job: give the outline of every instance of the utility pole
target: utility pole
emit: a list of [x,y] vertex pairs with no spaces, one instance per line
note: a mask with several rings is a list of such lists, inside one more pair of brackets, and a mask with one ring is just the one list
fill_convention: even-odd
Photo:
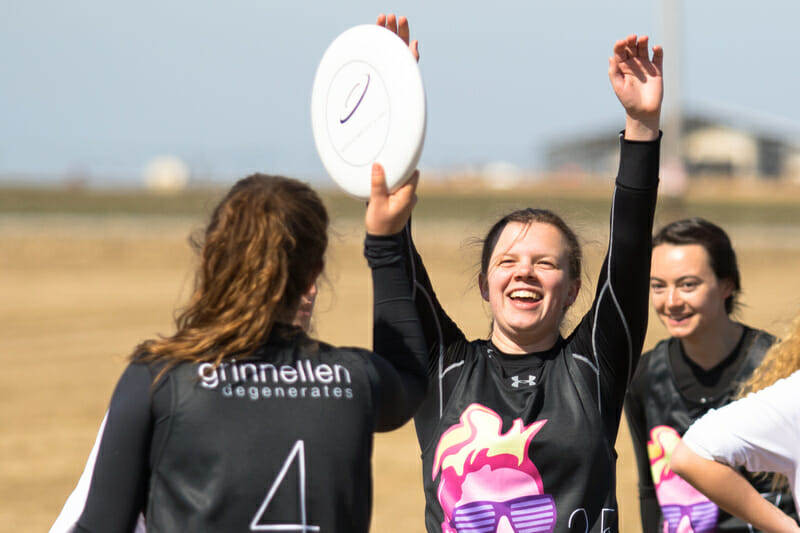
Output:
[[682,0],[661,0],[661,13],[664,55],[664,96],[662,117],[663,131],[662,143],[661,190],[662,195],[680,200],[685,196],[688,186],[688,178],[685,166],[682,143],[683,133],[683,114],[681,88],[682,82],[681,70],[682,54],[681,46],[682,40]]

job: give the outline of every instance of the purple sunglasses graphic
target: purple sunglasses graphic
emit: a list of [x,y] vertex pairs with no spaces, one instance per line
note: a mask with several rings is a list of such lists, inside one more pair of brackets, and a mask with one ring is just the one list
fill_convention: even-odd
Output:
[[684,516],[688,516],[693,530],[697,533],[710,533],[717,530],[718,508],[713,502],[701,502],[696,504],[686,505],[679,505],[671,504],[662,506],[662,512],[665,520],[668,526],[668,533],[676,533],[681,520]]
[[556,512],[554,501],[551,495],[536,495],[517,498],[503,502],[485,501],[475,501],[455,506],[450,525],[457,531],[468,531],[472,533],[491,533],[496,531],[502,517],[506,517],[510,523],[515,533],[550,533],[554,531]]

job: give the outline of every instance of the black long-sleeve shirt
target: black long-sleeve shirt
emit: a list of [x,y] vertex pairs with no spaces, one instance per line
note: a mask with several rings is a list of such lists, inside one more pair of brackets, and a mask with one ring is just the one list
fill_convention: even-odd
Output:
[[374,354],[364,349],[334,347],[310,338],[298,328],[277,324],[268,340],[250,358],[227,359],[218,369],[209,363],[178,365],[153,387],[160,365],[132,363],[123,374],[113,395],[84,511],[75,527],[78,532],[131,532],[139,512],[145,512],[148,532],[170,531],[249,531],[267,526],[306,527],[305,531],[368,531],[371,509],[371,456],[373,431],[389,431],[408,421],[425,395],[427,379],[423,363],[425,349],[420,324],[413,307],[407,275],[377,253],[370,260],[375,288]]
[[617,531],[615,484],[616,455],[614,448],[625,392],[640,353],[647,327],[651,236],[658,178],[659,142],[622,142],[621,161],[612,203],[610,241],[592,306],[569,337],[559,339],[550,350],[520,356],[501,353],[489,340],[469,341],[440,305],[408,231],[395,238],[396,253],[406,259],[428,347],[429,392],[414,420],[423,457],[423,480],[426,498],[425,520],[428,533],[452,532],[475,525],[478,516],[486,528],[508,519],[519,529],[536,526],[536,531]]

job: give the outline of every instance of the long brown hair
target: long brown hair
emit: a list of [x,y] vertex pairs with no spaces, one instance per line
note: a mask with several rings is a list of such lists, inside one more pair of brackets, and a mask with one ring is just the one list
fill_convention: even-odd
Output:
[[183,361],[220,363],[226,356],[250,354],[269,335],[276,321],[290,322],[303,294],[307,291],[324,266],[329,219],[322,200],[309,186],[291,178],[254,174],[237,182],[215,208],[202,239],[192,243],[199,249],[200,263],[196,273],[194,291],[186,307],[176,318],[176,332],[171,336],[148,340],[140,344],[131,357],[138,361],[162,361],[166,363],[159,377],[168,369]]

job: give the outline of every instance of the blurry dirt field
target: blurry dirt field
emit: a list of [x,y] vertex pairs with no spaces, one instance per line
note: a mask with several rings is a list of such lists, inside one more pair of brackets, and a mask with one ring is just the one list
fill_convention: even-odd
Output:
[[[47,531],[79,478],[112,391],[130,350],[143,338],[172,331],[172,311],[184,301],[191,287],[193,257],[186,240],[190,231],[203,225],[203,216],[121,216],[0,214],[0,497],[0,531],[22,533]],[[744,285],[744,307],[739,317],[743,322],[781,334],[800,305],[796,279],[800,270],[800,229],[794,224],[752,222],[726,225],[739,252]],[[369,275],[361,252],[362,228],[353,218],[337,223],[315,317],[315,335],[332,343],[370,346],[371,297]],[[485,336],[488,326],[487,310],[473,286],[477,249],[465,244],[466,237],[479,236],[488,225],[476,220],[438,220],[422,217],[414,222],[416,238],[438,292],[446,308],[470,337]],[[411,424],[401,430],[376,437],[374,460],[374,532],[421,532],[423,505],[417,443]],[[624,420],[617,445],[621,531],[639,532],[635,467]],[[577,228],[587,242],[587,268],[581,305],[588,306],[605,237],[605,225],[589,221]],[[664,335],[661,325],[651,316],[647,348]]]

